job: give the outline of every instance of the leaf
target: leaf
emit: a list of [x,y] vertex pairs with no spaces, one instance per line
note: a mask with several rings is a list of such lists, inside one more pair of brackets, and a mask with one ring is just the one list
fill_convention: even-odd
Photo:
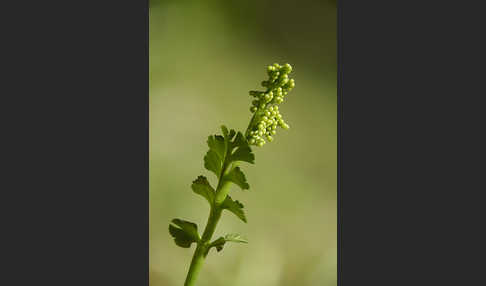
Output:
[[243,146],[236,149],[236,151],[230,156],[230,160],[233,161],[244,161],[249,163],[254,164],[255,157],[250,147],[248,146]]
[[232,143],[232,147],[249,146],[247,141],[246,140],[244,136],[241,132],[238,132],[237,136],[235,138],[234,142]]
[[208,249],[212,247],[216,247],[216,248],[218,252],[222,250],[224,245],[226,241],[224,237],[221,237],[219,238],[210,244],[210,247]]
[[229,141],[230,140],[234,137],[236,133],[235,130],[231,129],[229,134],[228,137]]
[[231,196],[228,195],[225,200],[221,206],[223,209],[227,209],[228,210],[234,214],[244,222],[246,223],[247,222],[246,217],[243,210],[244,207],[243,204],[236,200],[237,201],[233,201],[231,197]]
[[[232,128],[229,132],[225,125],[221,126],[223,136],[219,135],[212,135],[208,137],[207,143],[210,149],[206,154],[204,158],[204,165],[206,169],[213,172],[218,177],[220,176],[224,163],[229,164],[236,161],[244,161],[253,164],[255,157],[246,139],[241,132],[236,133]],[[240,181],[242,180],[235,179],[237,183],[244,189],[250,187],[247,185]],[[234,141],[230,140],[236,135]]]
[[233,234],[227,234],[224,239],[225,239],[225,241],[237,242],[242,243],[248,243],[247,239],[241,236],[240,234],[235,233]]
[[232,150],[237,147],[236,151],[234,151],[230,157],[230,161],[244,161],[249,163],[254,164],[255,157],[247,141],[244,136],[241,132],[238,132],[238,133],[235,139],[231,144],[232,148],[230,149]]
[[204,197],[208,201],[210,205],[213,205],[215,195],[215,191],[211,186],[206,177],[202,176],[198,176],[196,180],[193,181],[191,187],[194,192]]
[[178,226],[187,233],[194,239],[197,241],[201,240],[200,239],[197,229],[197,224],[187,221],[179,219],[173,219],[172,222]]
[[211,243],[206,253],[207,255],[207,253],[211,247],[215,247],[219,253],[222,250],[226,242],[246,243],[248,243],[248,241],[239,234],[235,234],[237,233],[233,234],[228,234],[224,237],[220,237],[216,240]]
[[169,232],[174,239],[175,243],[179,246],[185,248],[189,248],[193,242],[198,242],[200,239],[197,229],[197,225],[191,222],[179,219],[173,219],[171,222],[179,227],[176,227],[171,224],[169,226]]
[[222,132],[224,137],[227,138],[228,136],[228,130],[226,126],[224,125],[222,125],[221,128]]
[[228,140],[229,141],[233,138],[236,133],[235,130],[231,129],[228,133],[228,130],[226,126],[222,125],[221,127],[224,138]]
[[239,167],[234,167],[229,173],[225,175],[225,179],[230,181],[234,183],[244,190],[249,189],[249,185],[246,180],[246,178],[244,174]]
[[189,248],[193,241],[195,240],[192,240],[190,236],[189,236],[184,232],[180,229],[173,226],[174,225],[169,225],[169,231],[172,237],[173,237],[176,244],[177,245],[184,248]]
[[225,143],[225,139],[223,136],[217,135],[211,135],[210,137],[209,135],[207,142],[210,149],[211,150],[212,150],[218,155],[222,162],[223,158],[224,160],[226,150]]
[[218,178],[220,174],[222,167],[222,161],[219,157],[216,152],[211,149],[207,152],[207,153],[204,158],[204,165],[207,170],[212,171]]

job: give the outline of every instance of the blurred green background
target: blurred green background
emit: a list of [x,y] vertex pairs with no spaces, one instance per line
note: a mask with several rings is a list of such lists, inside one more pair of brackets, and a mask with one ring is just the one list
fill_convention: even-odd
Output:
[[189,185],[199,175],[206,175],[215,186],[214,176],[203,167],[203,157],[208,148],[206,142],[208,135],[219,133],[219,126],[224,124],[231,128],[244,131],[251,117],[249,89],[261,89],[260,82],[266,79],[266,66],[275,62],[291,64],[295,69],[290,76],[296,80],[296,86],[279,108],[291,128],[287,131],[280,129],[274,141],[261,148],[254,148],[256,165],[242,164],[251,188],[246,193],[234,187],[230,194],[245,204],[248,223],[244,223],[230,213],[224,212],[214,237],[234,232],[241,233],[249,240],[249,244],[227,244],[221,253],[211,251],[198,278],[198,286],[237,286],[336,285],[337,235],[337,166],[336,1],[266,1],[262,0],[232,1],[227,0],[189,1],[154,1],[150,3],[150,240],[150,286],[182,286],[194,250],[177,247],[168,233],[168,224],[172,218],[180,218],[196,222],[203,231],[210,207],[203,198],[192,193]]

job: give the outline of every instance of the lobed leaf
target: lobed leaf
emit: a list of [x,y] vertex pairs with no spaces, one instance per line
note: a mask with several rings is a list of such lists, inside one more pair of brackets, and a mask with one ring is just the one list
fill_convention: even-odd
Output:
[[244,174],[239,167],[234,167],[229,173],[225,175],[225,179],[230,181],[234,183],[240,187],[241,189],[245,190],[249,189],[249,185]]
[[231,129],[229,132],[226,126],[222,125],[221,127],[224,138],[229,141],[233,138],[236,133],[235,130]]
[[198,242],[200,239],[197,229],[197,225],[191,222],[179,219],[173,219],[171,222],[179,227],[177,227],[171,224],[169,226],[169,232],[174,239],[175,243],[179,246],[185,248],[189,248],[193,242]]
[[210,247],[207,249],[209,250],[209,248],[213,247],[215,247],[216,248],[218,252],[222,250],[225,243],[226,242],[224,237],[221,237],[219,238],[210,244]]
[[[238,161],[242,161],[254,164],[255,157],[246,139],[241,132],[236,133],[232,128],[229,132],[225,125],[221,126],[223,135],[212,135],[208,137],[207,143],[210,149],[206,154],[204,158],[204,165],[206,169],[213,172],[218,177],[219,177],[226,159],[227,164]],[[242,188],[246,187],[245,184]],[[234,141],[230,141],[234,138]]]
[[225,200],[221,205],[222,209],[226,209],[234,214],[244,222],[246,223],[247,221],[246,217],[243,210],[244,207],[243,204],[238,201],[233,201],[233,199],[228,195]]
[[202,196],[208,201],[210,205],[213,205],[215,195],[215,191],[211,186],[206,177],[202,176],[198,176],[196,180],[193,181],[191,187],[194,192]]
[[229,133],[227,128],[224,124],[223,126],[222,124],[221,129],[224,137],[227,138]]
[[232,140],[232,139],[235,135],[236,134],[235,130],[231,129],[229,135],[228,136],[228,140]]
[[212,150],[217,154],[221,161],[223,161],[225,157],[226,150],[225,143],[225,139],[223,136],[217,135],[211,135],[210,137],[209,135],[207,142],[210,149],[211,150]]
[[211,247],[215,247],[219,253],[222,250],[226,242],[249,243],[248,242],[248,241],[239,234],[235,234],[237,233],[233,234],[228,234],[224,237],[220,237],[216,240],[211,243],[206,253],[207,255],[207,253]]
[[233,234],[227,234],[224,239],[225,239],[225,241],[235,242],[244,243],[248,243],[247,239],[241,236],[240,234],[235,233]]
[[184,248],[189,248],[192,243],[195,242],[191,237],[179,228],[174,227],[173,225],[169,225],[169,231],[172,237],[173,237],[176,244],[177,245]]
[[241,132],[238,132],[237,136],[235,138],[234,142],[232,142],[232,147],[238,147],[249,146],[247,141],[244,136]]
[[217,177],[220,175],[222,167],[222,161],[216,152],[211,149],[207,152],[207,153],[204,158],[204,165],[206,169],[213,172]]
[[241,132],[238,132],[238,133],[235,139],[231,144],[231,152],[234,148],[238,148],[230,155],[230,161],[244,161],[249,163],[254,164],[255,157],[247,141]]
[[244,147],[239,147],[232,155],[231,153],[230,160],[233,161],[244,161],[249,163],[254,164],[255,157],[250,147],[248,146],[242,146]]

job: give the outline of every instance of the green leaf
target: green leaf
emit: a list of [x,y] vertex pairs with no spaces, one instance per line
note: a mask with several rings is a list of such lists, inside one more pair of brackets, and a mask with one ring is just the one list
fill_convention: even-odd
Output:
[[246,223],[247,222],[246,217],[243,210],[244,207],[243,204],[236,200],[237,201],[233,201],[231,197],[231,196],[228,195],[225,200],[222,204],[221,207],[228,210],[234,214],[244,222]]
[[169,225],[169,231],[172,237],[174,237],[174,240],[176,244],[177,245],[184,248],[189,248],[193,241],[194,242],[195,242],[192,238],[183,231],[181,229],[177,228],[172,225]]
[[244,174],[239,167],[234,167],[229,173],[225,175],[225,179],[230,181],[234,183],[244,190],[249,189],[249,185],[246,180],[246,178]]
[[169,225],[169,232],[174,238],[176,244],[181,247],[187,248],[191,246],[191,243],[201,240],[197,231],[197,224],[185,220],[179,219],[173,219],[171,222],[177,226]]
[[233,138],[236,133],[235,130],[231,129],[228,133],[228,130],[226,126],[222,125],[221,128],[224,138],[228,140],[229,141]]
[[206,169],[213,172],[217,177],[220,175],[222,167],[222,161],[216,152],[211,149],[210,149],[204,158],[204,165]]
[[229,141],[230,140],[234,137],[236,133],[235,130],[231,129],[229,134],[228,137]]
[[219,253],[222,250],[226,242],[246,243],[248,243],[248,241],[239,234],[235,234],[237,233],[233,234],[228,234],[224,237],[220,237],[216,240],[211,243],[206,253],[207,255],[207,253],[211,247],[215,247]]
[[224,239],[225,239],[225,241],[235,242],[242,243],[248,243],[247,239],[241,236],[240,234],[235,233],[233,234],[227,234]]
[[[210,149],[204,157],[204,164],[205,168],[213,172],[219,178],[225,159],[227,164],[237,161],[245,161],[253,164],[255,157],[246,139],[241,132],[236,133],[232,128],[229,132],[225,125],[221,126],[223,135],[212,135],[208,137],[207,143]],[[227,159],[227,154],[231,154]],[[231,140],[235,137],[233,142]]]
[[197,229],[197,224],[187,221],[179,219],[173,219],[172,222],[178,226],[187,233],[193,238],[197,241],[201,240],[200,239]]
[[198,176],[196,180],[193,181],[191,187],[194,192],[204,197],[208,201],[210,205],[213,205],[215,195],[215,191],[211,186],[206,177],[202,176]]
[[232,161],[244,161],[249,163],[254,164],[255,157],[250,147],[248,146],[243,146],[236,149],[236,151],[231,154],[230,159]]
[[216,248],[218,252],[222,250],[225,243],[226,242],[224,237],[221,237],[219,238],[210,244],[210,248],[209,246],[208,251],[211,247],[215,247]]
[[238,132],[238,133],[235,139],[231,144],[232,148],[230,149],[238,148],[231,155],[229,159],[231,160],[229,161],[244,161],[249,163],[254,164],[255,157],[247,141],[244,136],[241,132]]
[[209,148],[215,152],[219,157],[221,161],[224,159],[226,150],[225,143],[225,139],[223,136],[217,135],[212,135],[210,136],[209,136],[207,141]]
[[235,138],[234,142],[232,143],[232,147],[249,146],[247,141],[246,140],[244,136],[241,132],[238,132],[237,136]]
[[197,225],[191,222],[179,219],[173,219],[171,222],[179,227],[177,227],[171,224],[169,226],[169,232],[174,239],[175,243],[180,247],[189,248],[193,242],[198,242],[200,239],[197,229]]
[[224,137],[227,138],[229,133],[227,128],[224,124],[223,126],[222,124],[221,129]]

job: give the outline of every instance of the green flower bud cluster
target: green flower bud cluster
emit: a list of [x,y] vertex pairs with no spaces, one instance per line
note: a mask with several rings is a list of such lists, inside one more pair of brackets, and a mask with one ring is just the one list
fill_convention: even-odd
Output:
[[252,106],[250,110],[254,115],[248,128],[246,136],[250,145],[263,146],[266,142],[264,136],[271,143],[276,132],[277,127],[288,129],[289,125],[284,121],[280,113],[277,105],[282,103],[285,97],[295,86],[294,79],[290,79],[288,75],[292,71],[292,67],[288,63],[282,66],[276,63],[267,67],[267,72],[269,79],[260,84],[268,89],[264,92],[260,91],[250,91],[250,95],[256,98],[252,102]]

